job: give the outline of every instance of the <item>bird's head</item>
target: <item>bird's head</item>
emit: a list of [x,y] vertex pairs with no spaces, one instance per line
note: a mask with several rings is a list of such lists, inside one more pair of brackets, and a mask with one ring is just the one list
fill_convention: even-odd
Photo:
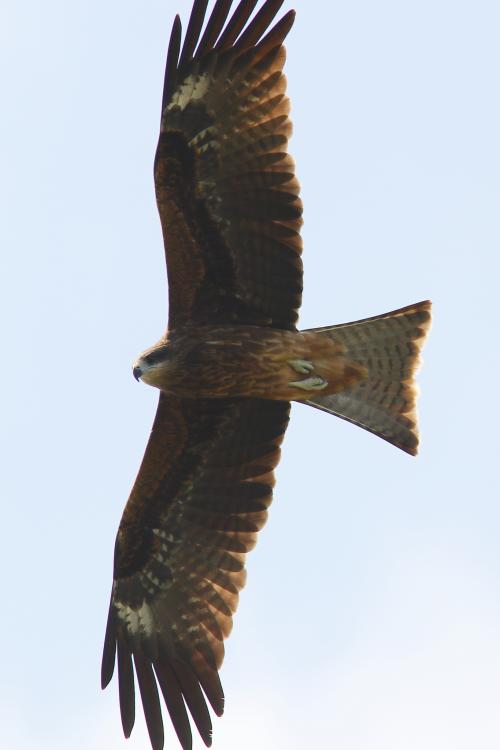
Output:
[[137,358],[133,365],[133,375],[138,382],[140,380],[150,385],[160,388],[164,387],[168,376],[167,374],[170,357],[169,347],[164,342],[160,342],[144,352]]

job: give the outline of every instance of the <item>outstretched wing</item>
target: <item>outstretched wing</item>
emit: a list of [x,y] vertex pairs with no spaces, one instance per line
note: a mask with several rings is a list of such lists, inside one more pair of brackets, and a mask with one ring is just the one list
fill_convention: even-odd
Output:
[[135,669],[153,750],[163,748],[163,727],[158,688],[161,692],[183,749],[191,748],[191,732],[186,705],[206,745],[211,745],[211,724],[204,693],[218,716],[223,712],[223,694],[218,675],[224,652],[223,640],[229,634],[240,591],[245,581],[244,561],[266,519],[274,482],[273,471],[280,457],[279,447],[288,423],[289,403],[253,399],[231,400],[181,400],[161,394],[157,414],[141,468],[123,515],[116,540],[114,577],[102,665],[103,688],[111,680],[117,653],[121,715],[125,736],[131,733],[135,718],[134,673]]
[[169,329],[188,323],[236,323],[294,329],[301,300],[302,278],[300,225],[302,208],[293,160],[286,152],[291,128],[285,78],[282,71],[286,55],[282,43],[295,20],[291,10],[268,32],[269,27],[284,0],[267,0],[252,21],[248,22],[258,0],[242,0],[226,25],[231,1],[217,0],[202,37],[201,32],[208,0],[195,0],[182,51],[180,18],[175,18],[168,52],[162,106],[161,128],[154,169],[157,201],[164,236],[169,284]]

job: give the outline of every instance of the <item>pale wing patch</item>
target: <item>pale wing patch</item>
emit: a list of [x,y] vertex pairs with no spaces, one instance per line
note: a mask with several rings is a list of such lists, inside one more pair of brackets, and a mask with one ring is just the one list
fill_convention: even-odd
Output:
[[195,100],[201,100],[206,96],[211,82],[211,77],[207,74],[200,75],[192,75],[188,76],[180,87],[174,94],[170,103],[167,108],[167,112],[178,106],[182,111],[191,102]]
[[116,601],[115,605],[118,618],[122,622],[130,636],[136,636],[139,634],[149,636],[153,635],[156,631],[153,613],[151,608],[144,600],[140,608],[133,608],[126,604]]

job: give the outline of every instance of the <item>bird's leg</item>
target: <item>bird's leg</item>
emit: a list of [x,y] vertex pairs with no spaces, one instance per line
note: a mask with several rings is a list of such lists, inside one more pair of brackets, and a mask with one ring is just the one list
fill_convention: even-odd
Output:
[[318,376],[312,376],[301,381],[289,382],[289,386],[297,387],[307,391],[312,391],[321,390],[325,388],[328,384],[328,382],[322,378]]
[[[303,380],[290,382],[289,385],[308,391],[322,390],[328,385],[327,381],[318,376],[311,376]],[[293,370],[300,374],[309,374],[314,370],[314,366],[313,362],[299,358],[288,360],[288,363]]]
[[313,363],[309,361],[301,359],[292,359],[288,360],[288,364],[299,374],[307,374],[313,371],[314,367]]

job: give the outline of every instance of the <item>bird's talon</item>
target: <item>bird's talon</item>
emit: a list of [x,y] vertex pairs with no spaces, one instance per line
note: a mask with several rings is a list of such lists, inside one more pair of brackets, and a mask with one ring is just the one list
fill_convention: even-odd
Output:
[[323,390],[328,384],[328,382],[322,378],[318,376],[314,376],[308,378],[301,381],[290,382],[289,385],[291,386],[300,388],[306,391],[310,391]]
[[314,367],[313,363],[309,361],[301,359],[291,359],[293,360],[288,360],[288,364],[299,374],[307,374],[313,371]]

